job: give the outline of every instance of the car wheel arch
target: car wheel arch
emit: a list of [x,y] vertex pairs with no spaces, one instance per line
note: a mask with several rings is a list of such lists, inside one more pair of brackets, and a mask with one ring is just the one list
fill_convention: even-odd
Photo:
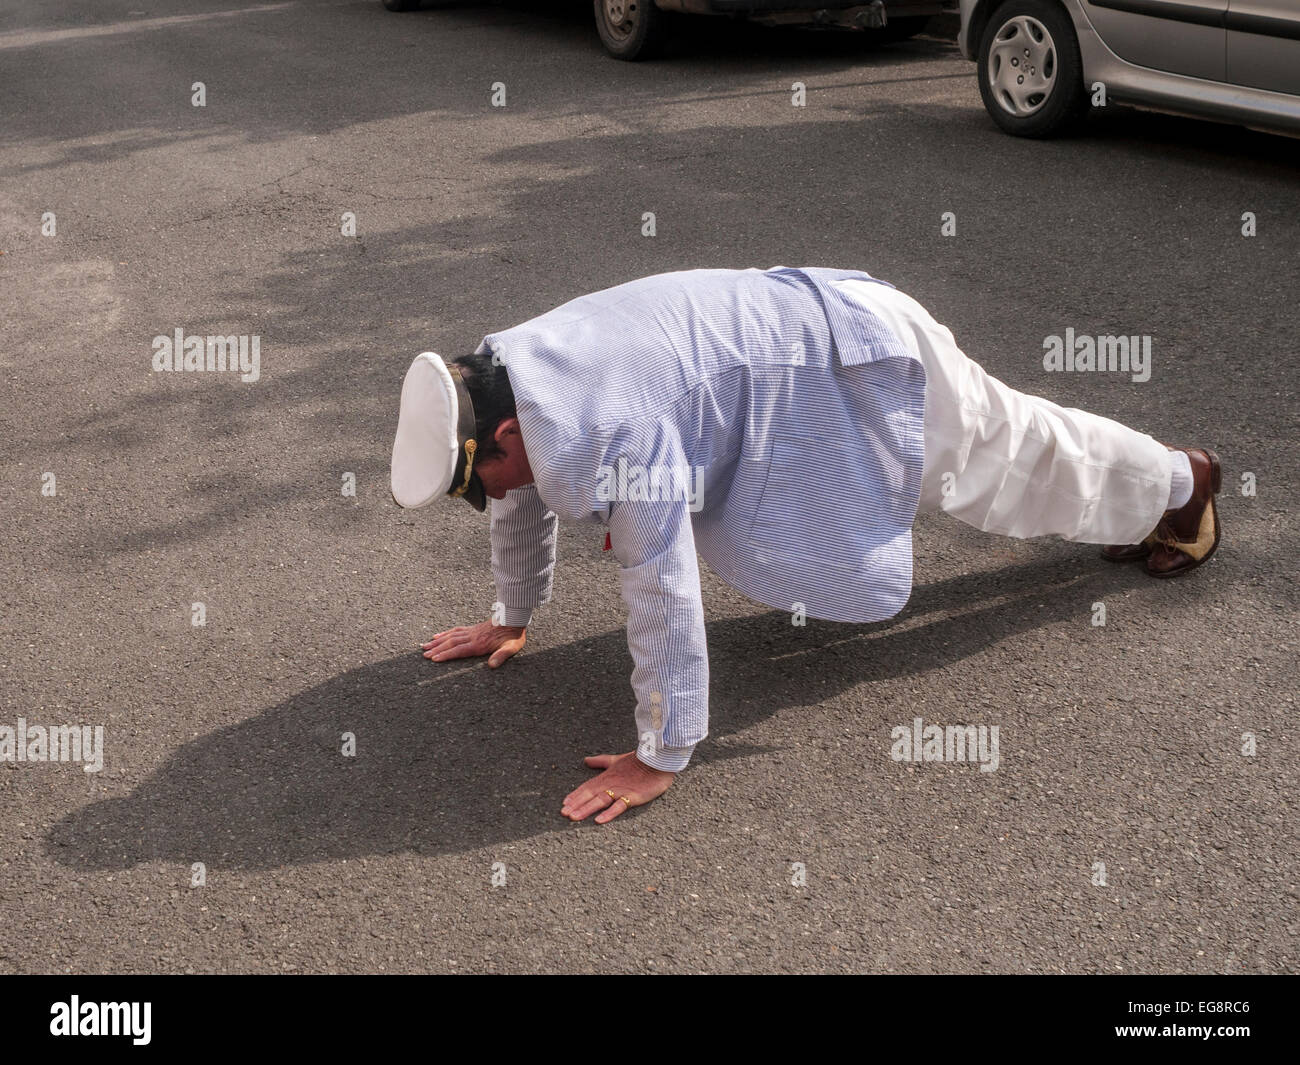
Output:
[[[968,36],[972,53],[976,62],[980,60],[979,49],[988,25],[997,10],[1005,0],[978,0],[969,19]],[[1046,0],[1061,11],[1073,25],[1074,19],[1073,14],[1061,0]]]

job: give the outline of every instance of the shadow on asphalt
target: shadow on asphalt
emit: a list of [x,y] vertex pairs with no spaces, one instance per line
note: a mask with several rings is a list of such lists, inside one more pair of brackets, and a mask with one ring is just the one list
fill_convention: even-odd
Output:
[[[204,861],[211,867],[256,869],[406,851],[428,854],[468,851],[544,833],[576,830],[558,814],[562,797],[586,777],[582,754],[628,749],[629,666],[622,629],[522,656],[498,671],[459,661],[434,666],[413,651],[342,674],[247,719],[184,746],[131,795],[91,803],[64,818],[47,835],[48,850],[59,863],[82,869],[121,869],[144,863]],[[795,630],[783,611],[714,621],[707,627],[712,674],[711,737],[697,750],[696,764],[760,755],[769,749],[744,743],[743,731],[786,708],[814,706],[865,682],[927,675],[1023,632],[1084,615],[1094,600],[1138,585],[1135,595],[1159,594],[1134,568],[1110,566],[1097,558],[1082,569],[1075,557],[961,575],[916,588],[906,611],[891,621],[865,626],[816,623]],[[864,700],[863,731],[881,728],[907,711]],[[344,732],[356,733],[356,756],[340,754]]]

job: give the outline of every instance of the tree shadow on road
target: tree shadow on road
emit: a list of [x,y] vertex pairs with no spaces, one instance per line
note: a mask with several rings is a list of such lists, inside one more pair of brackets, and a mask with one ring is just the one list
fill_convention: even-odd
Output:
[[[52,828],[46,840],[55,860],[79,869],[127,868],[141,863],[203,861],[214,867],[261,868],[405,851],[428,855],[472,851],[494,843],[575,829],[558,815],[562,796],[586,777],[580,755],[630,747],[629,664],[623,632],[616,630],[526,655],[495,672],[466,662],[431,665],[412,651],[331,678],[241,723],[186,744],[132,794],[83,806]],[[813,624],[799,630],[782,611],[726,618],[707,627],[712,671],[711,738],[698,749],[695,763],[761,755],[765,748],[744,742],[745,730],[787,707],[811,707],[866,682],[924,676],[1034,628],[1083,615],[1093,600],[1133,580],[1098,560],[1080,574],[1075,558],[952,577],[917,589],[904,614],[876,625]],[[899,707],[872,697],[863,730],[898,717]],[[356,734],[356,757],[341,755],[344,732]]]

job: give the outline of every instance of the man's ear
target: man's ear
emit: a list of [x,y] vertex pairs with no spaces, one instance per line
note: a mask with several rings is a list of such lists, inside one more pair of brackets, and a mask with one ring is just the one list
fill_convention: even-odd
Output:
[[504,446],[506,436],[519,435],[519,427],[517,418],[511,417],[502,420],[497,426],[493,434],[494,440],[498,447]]

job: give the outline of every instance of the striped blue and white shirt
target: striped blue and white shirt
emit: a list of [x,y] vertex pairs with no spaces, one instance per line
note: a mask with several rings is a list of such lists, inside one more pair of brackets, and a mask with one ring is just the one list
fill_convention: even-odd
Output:
[[489,334],[479,346],[504,362],[514,391],[521,432],[535,481],[491,504],[492,568],[507,625],[524,625],[552,593],[557,520],[604,524],[622,569],[640,761],[661,770],[680,771],[707,732],[709,672],[696,552],[730,585],[761,604],[822,619],[863,622],[888,618],[904,607],[912,584],[911,526],[919,497],[923,457],[924,371],[917,357],[870,311],[848,300],[829,281],[871,277],[858,271],[776,268],[769,270],[694,270],[655,275],[579,298],[512,329]]

